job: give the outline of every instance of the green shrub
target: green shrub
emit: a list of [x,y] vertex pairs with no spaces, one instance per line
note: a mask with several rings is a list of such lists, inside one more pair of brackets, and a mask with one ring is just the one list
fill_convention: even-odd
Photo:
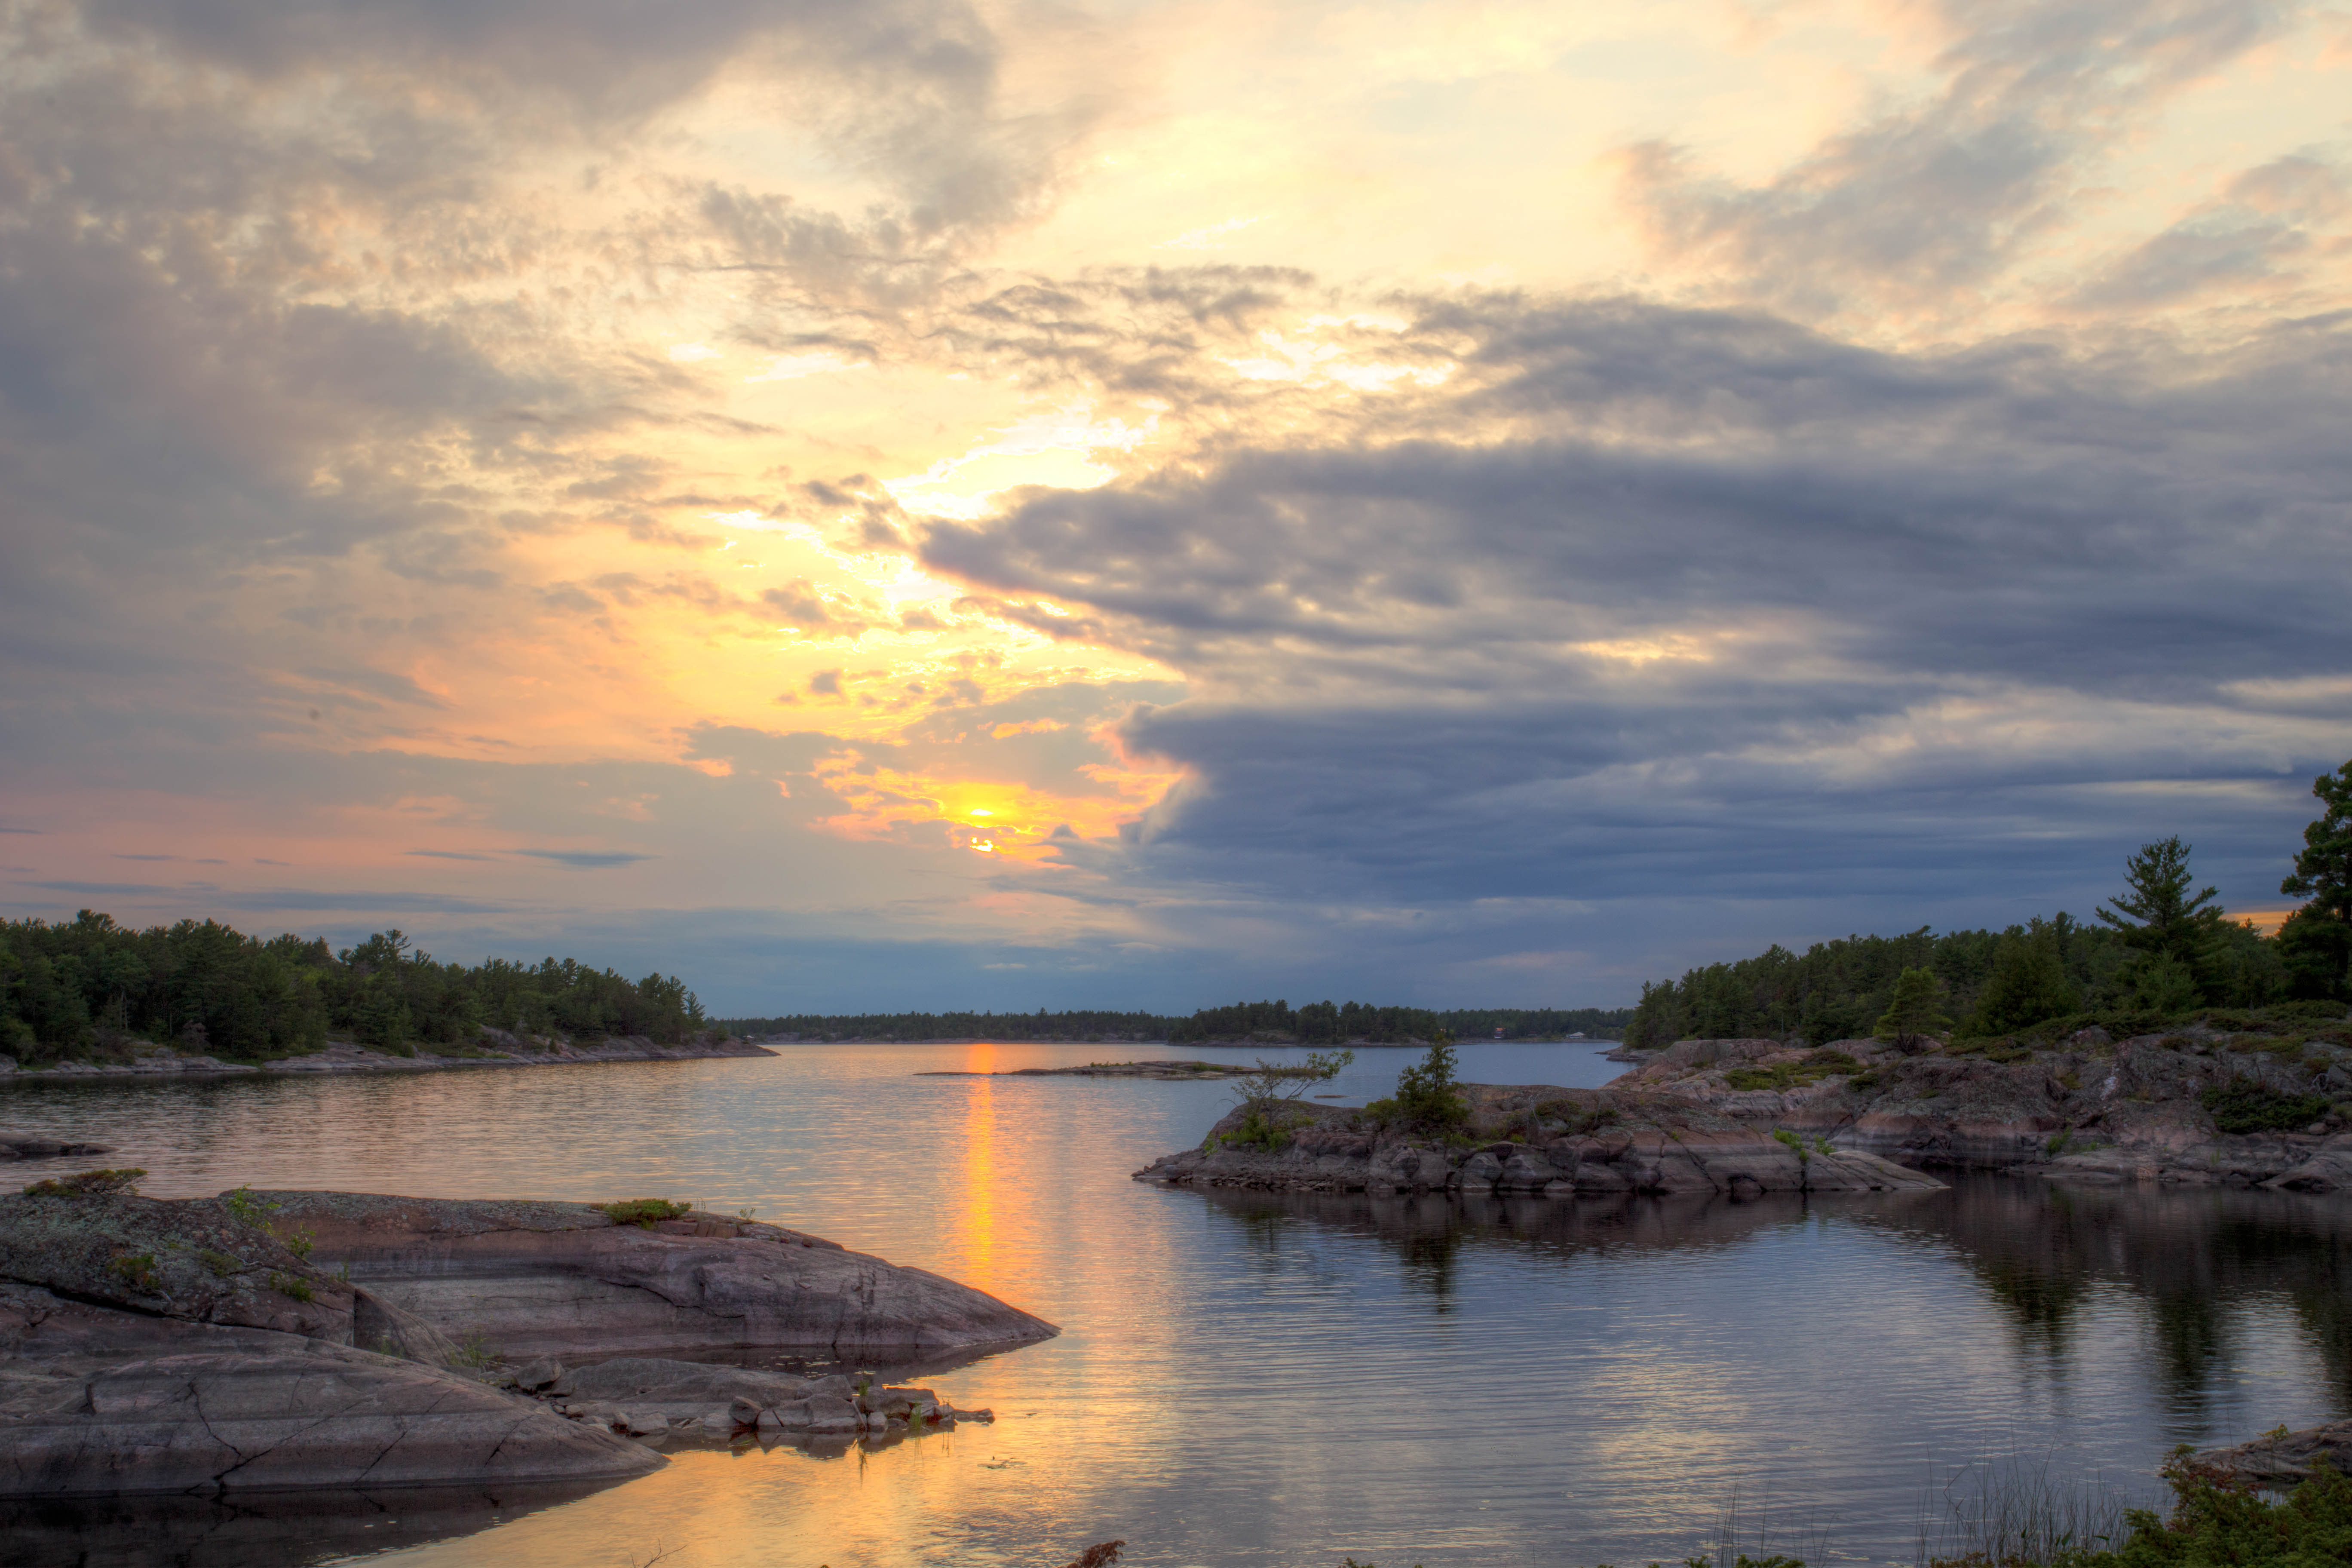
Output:
[[308,1302],[314,1299],[314,1292],[310,1283],[300,1277],[273,1271],[267,1279],[270,1289],[295,1300]]
[[2199,1098],[2221,1132],[2242,1134],[2265,1131],[2294,1131],[2326,1117],[2331,1103],[2325,1095],[2288,1095],[2246,1079],[2205,1089]]
[[616,1202],[598,1206],[617,1225],[634,1224],[649,1230],[658,1222],[686,1217],[691,1211],[691,1205],[663,1199],[641,1198]]
[[1277,1152],[1290,1142],[1297,1124],[1277,1110],[1253,1105],[1246,1110],[1240,1127],[1217,1136],[1225,1146],[1255,1148],[1269,1153]]
[[2340,1025],[2347,1022],[2347,1009],[2346,1004],[2340,1001],[2298,1000],[2276,1004],[2262,1010],[2266,1016],[2286,1022]]
[[1726,1086],[1738,1090],[1768,1089],[1781,1090],[1813,1084],[1829,1076],[1855,1073],[1860,1067],[1858,1060],[1845,1052],[1826,1048],[1813,1050],[1799,1062],[1776,1064],[1768,1068],[1738,1068],[1726,1071]]
[[260,1199],[247,1184],[222,1194],[223,1200],[233,1218],[242,1224],[261,1229],[268,1214],[276,1210],[280,1205]]
[[97,1169],[62,1177],[47,1179],[32,1184],[22,1190],[26,1196],[67,1196],[102,1195],[132,1192],[147,1173],[142,1167]]
[[108,1271],[137,1290],[146,1293],[155,1293],[160,1289],[161,1280],[152,1254],[118,1256],[108,1264]]
[[1460,1092],[1454,1072],[1457,1058],[1451,1037],[1440,1030],[1440,1037],[1430,1048],[1423,1062],[1405,1068],[1400,1074],[1396,1093],[1391,1100],[1393,1119],[1405,1123],[1440,1131],[1460,1126],[1469,1119],[1469,1107]]
[[199,1250],[198,1258],[215,1277],[227,1278],[239,1272],[245,1268],[241,1260],[232,1256],[211,1249]]
[[2105,1013],[2099,1016],[2095,1022],[2116,1039],[2121,1040],[2158,1032],[2165,1026],[2168,1018],[2163,1014],[2147,1010],[2123,1010]]

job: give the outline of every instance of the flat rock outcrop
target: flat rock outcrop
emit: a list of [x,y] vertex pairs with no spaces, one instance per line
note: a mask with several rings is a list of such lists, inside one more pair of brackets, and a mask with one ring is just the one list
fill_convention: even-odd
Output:
[[[560,1348],[575,1370],[550,1363],[530,1386],[624,1384],[643,1372],[580,1367],[649,1343],[914,1358],[1035,1341],[1054,1327],[971,1288],[787,1229],[690,1214],[642,1229],[585,1205],[248,1192],[177,1203],[68,1183],[52,1194],[0,1198],[0,1497],[609,1481],[645,1473],[662,1462],[635,1437],[669,1431],[672,1404],[690,1405],[687,1426],[720,1439],[763,1420],[782,1434],[820,1432],[838,1389],[740,1368],[669,1373],[665,1400],[634,1385],[617,1420],[494,1386],[476,1372],[500,1354]],[[893,1412],[861,1405],[849,1395],[850,1435],[885,1435]],[[934,1398],[921,1418],[934,1425],[954,1415]]]
[[602,1209],[583,1204],[448,1200],[290,1191],[261,1193],[276,1229],[310,1235],[318,1261],[342,1267],[374,1297],[412,1314],[454,1339],[485,1343],[504,1356],[573,1353],[590,1344],[604,1354],[683,1347],[778,1350],[832,1359],[910,1359],[937,1352],[1031,1342],[1058,1332],[1055,1326],[982,1292],[919,1268],[899,1267],[785,1227],[700,1214],[646,1226],[615,1224]]
[[1469,1194],[1521,1194],[1556,1198],[1628,1194],[1714,1193],[1738,1199],[1771,1192],[1878,1192],[1935,1189],[1942,1183],[1874,1154],[1792,1134],[1783,1139],[1691,1101],[1652,1094],[1532,1086],[1463,1085],[1471,1119],[1456,1137],[1375,1122],[1362,1111],[1293,1101],[1273,1113],[1283,1122],[1271,1148],[1246,1136],[1251,1111],[1238,1105],[1217,1123],[1201,1147],[1161,1158],[1134,1178],[1163,1184],[1374,1193],[1450,1190]]
[[[1680,1100],[1745,1125],[1790,1130],[1912,1164],[2005,1170],[2091,1182],[2148,1181],[2329,1192],[2352,1188],[2352,1048],[2332,1039],[2228,1032],[2201,1026],[2115,1042],[2093,1029],[2055,1047],[2026,1048],[1980,1043],[1904,1054],[1877,1040],[1840,1040],[1818,1048],[1768,1039],[1685,1040],[1655,1054],[1608,1087]],[[2208,1097],[2225,1095],[2287,1124],[2226,1132]]]
[[152,1316],[76,1301],[36,1287],[0,1283],[0,1496],[42,1496],[398,1486],[459,1480],[488,1482],[629,1479],[659,1468],[661,1459],[640,1446],[454,1373],[298,1333]]

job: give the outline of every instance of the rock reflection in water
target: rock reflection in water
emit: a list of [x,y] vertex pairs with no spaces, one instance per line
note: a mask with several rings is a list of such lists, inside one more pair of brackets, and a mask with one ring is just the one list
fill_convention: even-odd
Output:
[[467,1537],[548,1507],[593,1494],[608,1481],[485,1488],[422,1488],[362,1491],[240,1492],[220,1499],[153,1495],[110,1500],[0,1500],[0,1565],[31,1568],[69,1563],[85,1568],[286,1568],[425,1542]]
[[1769,1194],[1744,1201],[1720,1197],[1624,1195],[1562,1201],[1537,1197],[1471,1195],[1443,1192],[1383,1195],[1276,1192],[1225,1187],[1189,1188],[1231,1219],[1256,1248],[1279,1251],[1287,1225],[1304,1221],[1372,1237],[1398,1255],[1406,1284],[1427,1296],[1434,1312],[1451,1311],[1465,1253],[1477,1247],[1566,1257],[1642,1251],[1686,1251],[1729,1247],[1763,1231],[1804,1222],[1811,1207],[1849,1218],[1894,1214],[1944,1198],[1941,1193],[1853,1194],[1825,1203],[1795,1194]]

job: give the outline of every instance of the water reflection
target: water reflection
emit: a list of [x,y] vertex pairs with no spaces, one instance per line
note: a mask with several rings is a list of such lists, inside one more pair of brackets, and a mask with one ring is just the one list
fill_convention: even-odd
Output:
[[1374,1237],[1398,1260],[1401,1280],[1440,1314],[1451,1311],[1466,1251],[1500,1247],[1564,1258],[1723,1247],[1810,1222],[1865,1226],[1949,1249],[2007,1321],[2020,1371],[2061,1386],[2082,1354],[2081,1331],[2104,1287],[2121,1290],[2137,1305],[2155,1391],[2168,1429],[2189,1436],[2210,1429],[2221,1392],[2242,1381],[2252,1320],[2284,1304],[2324,1372],[2329,1399],[2352,1407],[2352,1215],[2325,1199],[2254,1191],[2147,1187],[2085,1188],[1990,1176],[1958,1176],[1948,1193],[1753,1198],[1625,1196],[1563,1202],[1519,1197],[1287,1194],[1212,1188],[1200,1194],[1242,1243],[1266,1255],[1284,1251],[1292,1226],[1308,1224]]
[[[378,1568],[614,1568],[667,1549],[666,1568],[760,1563],[796,1568],[1012,1568],[1067,1560],[1088,1542],[1124,1536],[1137,1567],[1370,1561],[1471,1565],[1671,1561],[1706,1548],[1731,1496],[1776,1498],[1837,1527],[1834,1561],[1895,1561],[1910,1550],[1930,1472],[2004,1453],[2140,1489],[2172,1442],[2214,1442],[2352,1412],[2352,1279],[2334,1202],[2286,1194],[2070,1189],[1987,1177],[1944,1193],[1749,1202],[1335,1197],[1156,1189],[1127,1179],[1153,1157],[1198,1140],[1231,1098],[1225,1085],[1080,1079],[917,1079],[917,1071],[1084,1063],[1104,1047],[803,1047],[778,1058],[386,1079],[0,1089],[10,1130],[98,1139],[163,1194],[266,1186],[595,1199],[667,1194],[739,1207],[987,1288],[1066,1327],[1063,1338],[955,1369],[911,1374],[1001,1421],[875,1451],[680,1452],[661,1474],[499,1523],[449,1514],[430,1542],[403,1531]],[[166,1519],[142,1557],[115,1510],[89,1510],[88,1542],[72,1534],[77,1506],[43,1514],[40,1560],[236,1561],[265,1568],[373,1546],[377,1534],[308,1535],[258,1511],[201,1521],[211,1560],[181,1556],[186,1531]],[[1463,1071],[1488,1082],[1596,1082],[1613,1064],[1471,1045]],[[1341,1085],[1352,1095],[1387,1093],[1394,1061],[1370,1052]],[[381,1500],[316,1498],[304,1506],[383,1529]]]
[[429,1542],[461,1539],[601,1489],[603,1483],[499,1487],[407,1488],[371,1492],[247,1492],[219,1499],[167,1496],[111,1500],[0,1500],[0,1563],[28,1568],[253,1568],[254,1564],[313,1563]]
[[2100,1285],[2121,1287],[2144,1305],[2151,1368],[2168,1419],[2182,1431],[2201,1425],[2252,1352],[2244,1338],[2258,1310],[2286,1304],[2337,1401],[2352,1403],[2352,1219],[2337,1203],[2294,1194],[2221,1189],[2087,1187],[1987,1178],[1959,1183],[1947,1200],[1914,1212],[1915,1226],[1948,1238],[2014,1322],[2020,1342],[2057,1364],[2066,1361],[2082,1315]]

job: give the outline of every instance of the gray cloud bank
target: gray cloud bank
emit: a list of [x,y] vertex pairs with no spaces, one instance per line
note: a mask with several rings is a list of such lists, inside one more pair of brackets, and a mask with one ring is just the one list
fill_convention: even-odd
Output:
[[1090,629],[1150,650],[1202,683],[1192,700],[1136,712],[1125,738],[1194,775],[1139,829],[1131,853],[1144,874],[1297,898],[1444,906],[1490,898],[1683,900],[1702,928],[1714,900],[1853,900],[1854,924],[1984,918],[2033,897],[2088,904],[2139,839],[2183,829],[2242,904],[2271,905],[2310,774],[2352,752],[2352,319],[2284,322],[2231,351],[2194,356],[2155,342],[2074,353],[2051,342],[2008,342],[1940,355],[1869,352],[1763,315],[1501,299],[1427,303],[1412,332],[1469,339],[1463,390],[1420,407],[1412,437],[1232,451],[1198,476],[1033,498],[996,522],[935,527],[925,558],[1006,596],[1090,607]]

